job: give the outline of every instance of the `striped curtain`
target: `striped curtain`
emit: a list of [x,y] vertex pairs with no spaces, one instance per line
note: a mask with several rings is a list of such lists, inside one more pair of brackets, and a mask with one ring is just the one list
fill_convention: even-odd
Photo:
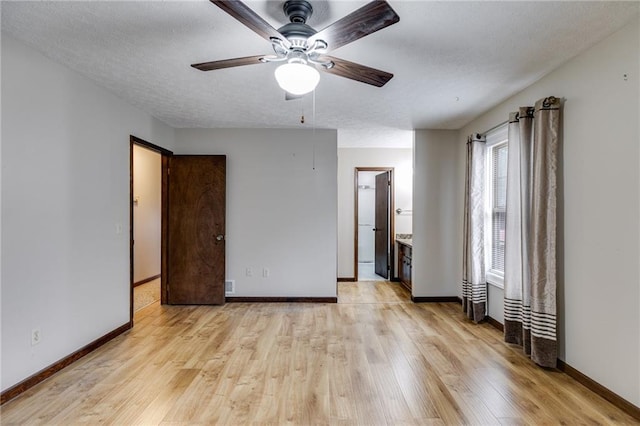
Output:
[[556,221],[558,137],[560,122],[559,99],[550,97],[538,101],[534,107],[523,107],[510,115],[508,140],[507,200],[506,217],[504,299],[504,325],[505,341],[523,346],[523,350],[536,363],[545,367],[556,367],[557,358],[556,315]]
[[467,155],[465,189],[463,251],[463,272],[462,285],[463,309],[467,316],[475,322],[479,322],[486,317],[487,307],[487,287],[485,275],[484,242],[484,214],[485,160],[485,140],[483,135],[476,134],[469,136],[467,144]]

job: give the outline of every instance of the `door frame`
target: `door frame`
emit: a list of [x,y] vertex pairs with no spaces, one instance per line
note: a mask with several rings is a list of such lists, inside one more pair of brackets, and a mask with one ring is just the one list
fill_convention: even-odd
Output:
[[395,255],[394,245],[395,227],[395,217],[393,213],[395,212],[395,196],[394,173],[394,167],[355,167],[354,170],[354,281],[358,281],[358,245],[359,237],[358,214],[358,175],[360,171],[365,172],[369,171],[376,172],[389,172],[390,184],[389,217],[389,233],[388,237],[389,255],[389,281],[392,281],[394,277],[394,270],[393,266]]
[[134,310],[134,193],[134,173],[133,166],[134,144],[155,152],[161,154],[161,165],[162,169],[161,173],[161,304],[166,303],[166,274],[167,276],[166,263],[168,226],[168,174],[170,158],[173,156],[173,152],[157,145],[153,144],[130,134],[130,165],[129,214],[129,249],[130,265],[129,269],[130,289],[130,326],[133,326]]

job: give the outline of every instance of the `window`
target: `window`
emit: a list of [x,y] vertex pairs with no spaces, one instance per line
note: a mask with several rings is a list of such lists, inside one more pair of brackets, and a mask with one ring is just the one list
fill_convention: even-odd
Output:
[[508,143],[507,136],[507,125],[505,124],[490,132],[486,136],[487,152],[486,157],[487,161],[486,168],[487,174],[486,179],[485,246],[486,268],[487,282],[503,288],[505,255],[506,196]]

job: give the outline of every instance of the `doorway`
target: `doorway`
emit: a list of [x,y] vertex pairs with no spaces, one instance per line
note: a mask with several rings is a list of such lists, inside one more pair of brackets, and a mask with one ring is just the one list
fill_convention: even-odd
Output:
[[133,262],[134,312],[155,302],[160,300],[161,254],[161,154],[139,145],[134,144],[133,149],[133,202],[134,256]]
[[392,279],[393,271],[392,266],[393,252],[394,218],[392,214],[394,207],[394,193],[393,168],[381,167],[355,167],[355,180],[354,197],[355,203],[354,210],[355,214],[354,233],[354,273],[356,281],[383,281]]
[[130,290],[130,320],[133,325],[134,311],[159,300],[164,301],[162,294],[165,278],[163,271],[165,269],[166,227],[167,182],[165,178],[169,160],[172,152],[131,135],[130,138]]

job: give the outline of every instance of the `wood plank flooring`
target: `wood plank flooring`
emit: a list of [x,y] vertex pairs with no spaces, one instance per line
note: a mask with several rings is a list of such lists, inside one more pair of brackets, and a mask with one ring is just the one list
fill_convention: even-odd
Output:
[[537,368],[518,349],[502,342],[502,334],[487,324],[475,325],[465,319],[457,303],[412,304],[405,290],[393,282],[361,283],[340,283],[338,304],[305,304],[283,303],[262,304],[234,303],[218,307],[173,307],[154,304],[136,313],[135,327],[2,407],[1,424],[114,424],[121,425],[262,424],[330,425],[584,424],[638,424],[634,420],[563,373]]

